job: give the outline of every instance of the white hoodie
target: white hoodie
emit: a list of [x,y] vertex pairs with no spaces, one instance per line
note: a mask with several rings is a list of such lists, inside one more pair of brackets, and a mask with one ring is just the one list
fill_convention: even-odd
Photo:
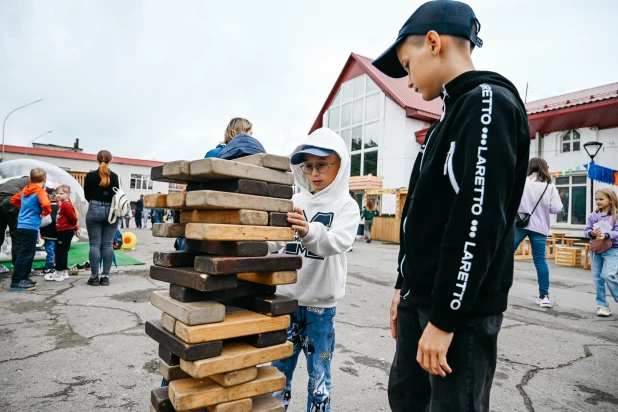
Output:
[[293,196],[294,205],[302,208],[309,223],[309,232],[303,239],[297,236],[294,242],[287,243],[284,253],[300,255],[304,258],[302,268],[298,272],[297,283],[277,287],[279,293],[296,298],[301,306],[319,307],[326,308],[335,306],[344,295],[347,272],[346,250],[353,244],[360,221],[360,213],[357,202],[349,195],[350,158],[343,139],[329,128],[322,128],[315,131],[300,145],[294,150],[293,154],[301,150],[307,145],[333,150],[341,157],[341,164],[337,177],[328,187],[314,195],[309,176],[303,173],[299,165],[291,165],[299,192]]

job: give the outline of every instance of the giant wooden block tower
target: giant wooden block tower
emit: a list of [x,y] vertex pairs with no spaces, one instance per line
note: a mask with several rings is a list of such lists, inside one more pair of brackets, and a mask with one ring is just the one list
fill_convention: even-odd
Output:
[[286,213],[292,211],[293,175],[288,172],[289,161],[287,157],[261,154],[232,161],[217,159],[204,159],[193,161],[176,161],[152,169],[151,180],[187,184],[186,192],[145,196],[145,208],[180,209],[180,223],[154,224],[153,235],[161,237],[186,237],[186,251],[155,252],[150,272],[151,278],[171,284],[168,291],[155,291],[150,302],[163,312],[160,321],[146,322],[146,333],[159,344],[160,372],[170,383],[169,387],[157,388],[151,392],[151,411],[284,412],[283,404],[267,393],[284,389],[286,382],[284,375],[272,366],[258,366],[293,355],[293,344],[286,339],[291,313],[297,309],[297,300],[276,294],[276,285],[296,283],[296,270],[302,266],[301,256],[269,255],[267,241],[292,241],[295,235],[287,221]]

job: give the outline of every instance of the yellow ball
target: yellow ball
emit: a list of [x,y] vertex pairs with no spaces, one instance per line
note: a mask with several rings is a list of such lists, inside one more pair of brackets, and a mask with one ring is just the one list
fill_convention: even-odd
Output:
[[122,233],[123,244],[121,248],[121,250],[134,250],[137,243],[137,238],[135,234],[131,232],[126,232]]

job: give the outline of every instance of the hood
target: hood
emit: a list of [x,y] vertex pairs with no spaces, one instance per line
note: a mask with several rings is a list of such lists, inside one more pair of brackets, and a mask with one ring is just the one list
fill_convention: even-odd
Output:
[[243,157],[266,152],[262,144],[258,140],[251,136],[244,134],[240,134],[232,139],[232,141],[223,148],[217,157],[222,159],[231,160]]
[[444,85],[442,96],[446,109],[451,101],[453,102],[466,93],[482,84],[489,84],[504,87],[513,93],[521,107],[525,112],[525,106],[519,95],[517,88],[507,79],[498,73],[487,71],[469,71],[460,75],[448,83]]
[[29,183],[23,190],[24,197],[25,196],[29,196],[33,194],[37,194],[42,191],[46,190],[34,183]]
[[324,127],[314,131],[291,153],[290,157],[303,149],[307,145],[333,150],[341,157],[341,165],[336,178],[330,186],[314,195],[311,194],[313,188],[308,175],[304,174],[299,165],[292,165],[291,168],[294,175],[296,184],[299,188],[301,193],[306,193],[311,195],[313,199],[323,201],[335,199],[345,196],[349,197],[350,157],[346,146],[342,138],[329,128]]

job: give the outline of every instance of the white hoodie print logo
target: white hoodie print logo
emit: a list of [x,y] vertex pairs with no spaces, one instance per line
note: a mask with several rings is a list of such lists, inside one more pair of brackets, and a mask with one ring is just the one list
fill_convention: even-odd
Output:
[[[290,254],[297,255],[301,254],[308,258],[323,260],[324,257],[316,255],[311,252],[304,247],[300,241],[300,238],[297,233],[295,236],[295,241],[286,245],[286,254]],[[314,215],[310,221],[310,223],[319,222],[317,223],[322,223],[325,227],[330,228],[334,219],[334,213],[330,212],[319,212]],[[307,218],[306,213],[304,218]]]

